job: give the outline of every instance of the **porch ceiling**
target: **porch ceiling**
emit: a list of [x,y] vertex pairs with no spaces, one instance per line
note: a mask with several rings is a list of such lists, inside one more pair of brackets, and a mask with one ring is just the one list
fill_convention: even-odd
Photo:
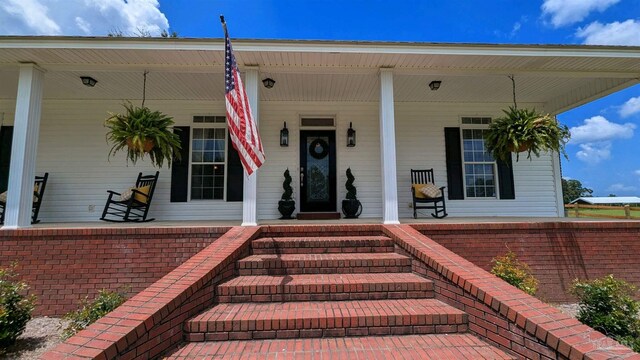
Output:
[[[640,50],[635,48],[595,47],[469,45],[459,44],[394,44],[366,43],[259,41],[238,40],[234,43],[239,64],[259,66],[262,77],[271,77],[277,81],[273,89],[260,88],[263,101],[379,101],[378,68],[394,67],[395,101],[509,103],[512,98],[509,74],[516,75],[518,101],[524,103],[543,103],[548,111],[560,111],[637,83],[640,76]],[[142,92],[142,72],[148,69],[147,98],[162,100],[176,99],[209,100],[223,100],[223,53],[221,40],[165,39],[131,40],[60,38],[0,38],[0,98],[13,99],[16,95],[19,62],[36,62],[47,71],[45,78],[45,99],[139,99]],[[99,80],[95,88],[84,87],[78,78],[87,74]],[[442,88],[431,92],[426,85],[433,80],[442,80]]]

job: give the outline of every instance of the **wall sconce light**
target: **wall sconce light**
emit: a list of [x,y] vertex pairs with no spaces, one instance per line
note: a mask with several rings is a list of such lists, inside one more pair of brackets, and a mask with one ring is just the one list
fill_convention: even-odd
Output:
[[89,87],[93,87],[95,86],[97,82],[98,81],[93,78],[88,76],[80,76],[81,80],[84,85]]
[[271,89],[275,84],[275,80],[274,80],[270,78],[266,78],[262,80],[263,84],[266,87],[264,88]]
[[355,147],[356,145],[356,131],[352,128],[352,124],[350,121],[350,126],[348,130],[347,131],[347,147]]
[[286,122],[284,122],[284,127],[280,132],[280,146],[283,147],[288,147],[289,137],[289,132],[286,126]]
[[436,80],[438,81],[433,81],[429,83],[429,86],[432,91],[436,91],[440,88],[442,81]]

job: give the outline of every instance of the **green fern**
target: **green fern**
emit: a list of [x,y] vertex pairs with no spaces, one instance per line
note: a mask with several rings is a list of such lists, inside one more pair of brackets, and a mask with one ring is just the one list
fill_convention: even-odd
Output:
[[485,135],[485,146],[495,159],[506,161],[510,158],[512,152],[516,152],[516,161],[519,160],[519,153],[521,149],[527,152],[527,158],[531,160],[531,154],[538,156],[545,151],[553,151],[561,153],[568,158],[564,147],[570,138],[568,126],[559,124],[555,118],[549,115],[541,115],[534,110],[511,107],[507,110],[503,110],[506,116],[492,121]]
[[124,114],[114,113],[109,113],[110,117],[106,119],[105,125],[109,130],[106,136],[112,147],[109,152],[109,159],[122,149],[127,152],[127,160],[134,164],[145,156],[144,146],[145,140],[152,140],[155,146],[148,153],[150,159],[154,165],[161,168],[166,159],[169,168],[174,157],[179,161],[181,145],[179,136],[173,132],[171,128],[174,124],[173,118],[158,111],[153,111],[146,107],[136,107],[129,102],[122,105],[126,110]]

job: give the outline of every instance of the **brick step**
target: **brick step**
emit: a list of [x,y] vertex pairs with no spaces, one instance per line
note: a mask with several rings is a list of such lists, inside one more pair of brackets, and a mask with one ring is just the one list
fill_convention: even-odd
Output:
[[385,236],[343,236],[341,237],[314,237],[308,238],[292,237],[270,238],[263,238],[252,241],[253,254],[277,254],[312,253],[339,253],[394,252],[394,244],[393,240]]
[[411,272],[411,258],[395,253],[339,253],[337,254],[288,254],[276,255],[272,254],[252,255],[238,261],[237,265],[240,275],[276,275],[309,274],[352,273]]
[[210,341],[282,338],[310,338],[377,335],[392,335],[467,332],[467,314],[435,299],[398,299],[396,300],[373,300],[309,302],[263,303],[219,304],[190,320],[185,323],[186,339],[190,341]]
[[418,298],[432,298],[434,294],[434,285],[432,281],[411,273],[381,273],[377,274],[311,274],[276,276],[240,276],[217,286],[218,299],[219,303],[260,302],[309,301],[399,299]]
[[375,336],[344,339],[304,339],[207,342],[188,343],[164,359],[170,360],[215,359],[373,359],[399,359],[414,360],[433,359],[471,359],[475,360],[484,359],[517,359],[512,356],[484,342],[474,335],[468,334],[433,334],[427,335],[387,336],[381,337]]

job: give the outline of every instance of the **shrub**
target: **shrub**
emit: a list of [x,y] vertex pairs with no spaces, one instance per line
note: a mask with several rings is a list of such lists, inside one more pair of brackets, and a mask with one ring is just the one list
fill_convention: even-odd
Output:
[[623,280],[615,279],[612,274],[603,278],[582,282],[575,280],[570,292],[579,298],[579,311],[577,317],[579,321],[634,349],[634,351],[640,351],[640,319],[637,314],[640,309],[640,302],[634,301],[633,296],[636,292],[636,288]]
[[16,280],[17,275],[15,271],[16,264],[12,264],[9,268],[4,269],[0,269],[0,347],[5,347],[14,343],[18,336],[24,332],[27,323],[31,318],[31,314],[35,306],[35,296],[25,296],[24,294],[28,289],[27,284]]
[[127,299],[122,293],[105,290],[101,290],[93,302],[89,303],[86,297],[82,302],[82,307],[78,310],[69,313],[64,316],[65,319],[70,320],[69,326],[63,330],[62,338],[66,339],[74,335],[116,308],[122,304]]
[[490,272],[505,281],[530,295],[535,295],[538,287],[538,281],[531,273],[531,271],[528,265],[519,261],[515,253],[509,250],[505,255],[492,259],[493,266]]

